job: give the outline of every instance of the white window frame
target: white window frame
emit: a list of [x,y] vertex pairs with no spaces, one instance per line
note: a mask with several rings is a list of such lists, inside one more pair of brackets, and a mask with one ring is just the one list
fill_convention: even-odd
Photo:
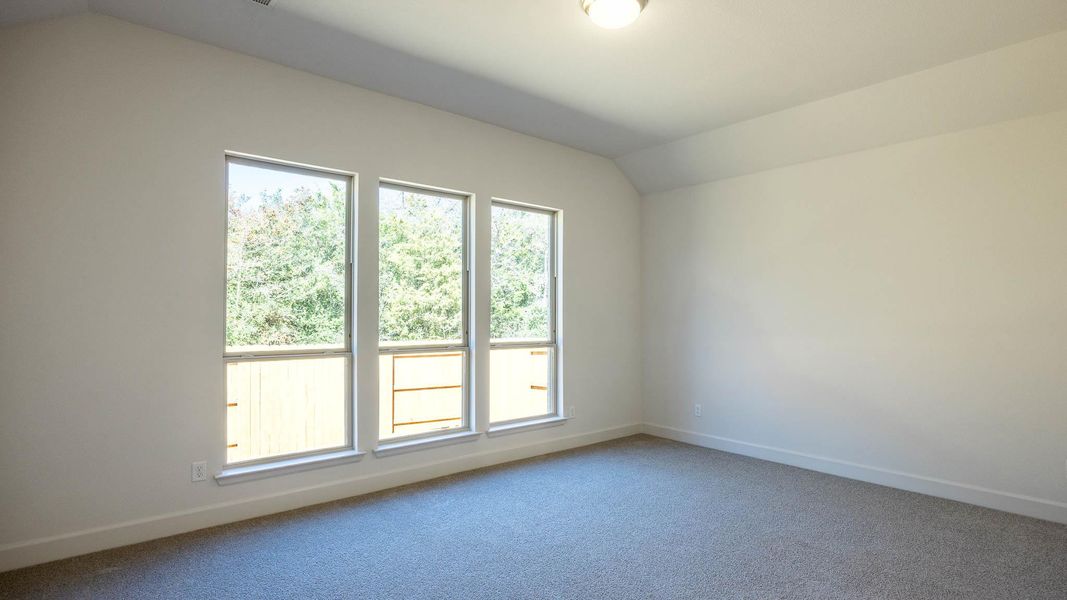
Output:
[[[414,344],[399,342],[381,342],[379,314],[378,355],[401,355],[458,352],[463,354],[463,365],[461,423],[459,427],[400,436],[382,438],[379,425],[375,426],[379,444],[391,446],[466,433],[473,433],[474,421],[471,383],[473,364],[469,330],[470,315],[471,243],[472,194],[430,186],[385,179],[380,179],[377,202],[380,211],[381,189],[456,199],[462,203],[462,273],[461,312],[462,334],[459,343]],[[380,402],[380,388],[375,401]]]
[[[223,437],[223,468],[237,470],[258,465],[297,462],[303,458],[331,455],[346,451],[355,452],[355,416],[353,376],[355,364],[353,349],[354,261],[355,238],[354,219],[354,197],[356,182],[356,173],[234,152],[225,152],[225,184],[224,205],[225,209],[224,264],[228,265],[229,216],[229,169],[231,164],[240,164],[254,167],[346,181],[345,251],[345,289],[344,342],[341,348],[326,347],[295,350],[271,350],[226,352],[226,328],[228,324],[226,287],[228,282],[228,272],[224,268],[223,281],[223,323],[222,340],[224,365],[237,362],[254,362],[289,359],[345,358],[345,441],[343,445],[300,452],[288,453],[240,461],[229,462],[226,458],[228,441]],[[228,431],[227,391],[224,370],[224,432]]]
[[[560,385],[559,309],[560,299],[559,295],[560,249],[560,210],[501,199],[493,197],[490,210],[490,230],[492,226],[492,207],[497,207],[534,213],[551,217],[551,236],[549,242],[549,259],[552,270],[549,285],[549,337],[543,340],[495,341],[491,338],[489,343],[490,361],[492,350],[519,349],[537,349],[546,348],[550,351],[549,362],[548,392],[551,410],[543,414],[501,421],[493,421],[491,411],[489,417],[491,429],[504,428],[513,425],[534,421],[541,421],[554,417],[563,418]],[[492,253],[491,241],[487,252]],[[492,318],[490,300],[490,324]],[[492,370],[490,366],[490,378]]]

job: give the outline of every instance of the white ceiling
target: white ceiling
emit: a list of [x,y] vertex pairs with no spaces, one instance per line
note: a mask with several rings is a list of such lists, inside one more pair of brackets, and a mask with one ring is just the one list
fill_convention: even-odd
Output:
[[675,189],[903,142],[985,126],[1067,108],[1067,31],[1061,31],[855,90],[627,154],[614,160],[642,195]]
[[[650,0],[647,10],[632,27],[612,31],[596,28],[572,0],[274,0],[269,8],[247,0],[86,0],[92,10],[261,57],[611,157],[813,101],[1067,28],[1067,0]],[[0,0],[0,5],[44,7],[77,4],[78,0]],[[0,22],[27,19],[17,8],[0,15]]]

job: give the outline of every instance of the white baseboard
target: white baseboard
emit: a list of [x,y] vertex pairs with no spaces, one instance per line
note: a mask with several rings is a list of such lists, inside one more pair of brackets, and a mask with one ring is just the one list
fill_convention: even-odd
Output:
[[242,500],[221,503],[54,536],[34,539],[0,546],[0,572],[102,550],[131,544],[359,495],[461,472],[583,446],[639,433],[642,427],[636,424],[568,436],[512,448],[486,451],[394,471],[357,477]]
[[779,448],[654,424],[645,423],[641,430],[647,434],[699,446],[752,457],[843,477],[953,500],[1031,517],[1067,524],[1067,503],[1033,497],[925,476],[902,472]]

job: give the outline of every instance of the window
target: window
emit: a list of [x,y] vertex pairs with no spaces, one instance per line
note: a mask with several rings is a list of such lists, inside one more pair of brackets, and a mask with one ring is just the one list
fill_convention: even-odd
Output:
[[225,361],[227,433],[227,464],[258,462],[352,447],[350,302],[351,294],[351,250],[349,245],[352,195],[352,176],[233,156],[227,156],[228,211],[227,215]]
[[379,198],[379,438],[383,440],[416,437],[469,428],[468,372],[469,356],[467,324],[468,288],[467,243],[468,198],[463,196],[391,184],[381,184]]
[[557,339],[556,332],[556,212],[499,202],[494,202],[491,213],[490,416],[492,423],[498,424],[550,416],[558,413],[556,386]]

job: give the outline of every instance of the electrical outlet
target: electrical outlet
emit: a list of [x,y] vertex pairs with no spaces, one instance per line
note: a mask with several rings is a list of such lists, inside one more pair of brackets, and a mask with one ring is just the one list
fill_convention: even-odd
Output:
[[191,479],[193,482],[204,481],[207,479],[207,461],[200,461],[198,462],[193,462],[191,470]]
[[574,418],[575,416],[575,407],[573,406],[568,406],[567,409],[567,417],[570,418]]
[[694,415],[697,417],[702,417],[702,404],[695,404],[694,407]]

